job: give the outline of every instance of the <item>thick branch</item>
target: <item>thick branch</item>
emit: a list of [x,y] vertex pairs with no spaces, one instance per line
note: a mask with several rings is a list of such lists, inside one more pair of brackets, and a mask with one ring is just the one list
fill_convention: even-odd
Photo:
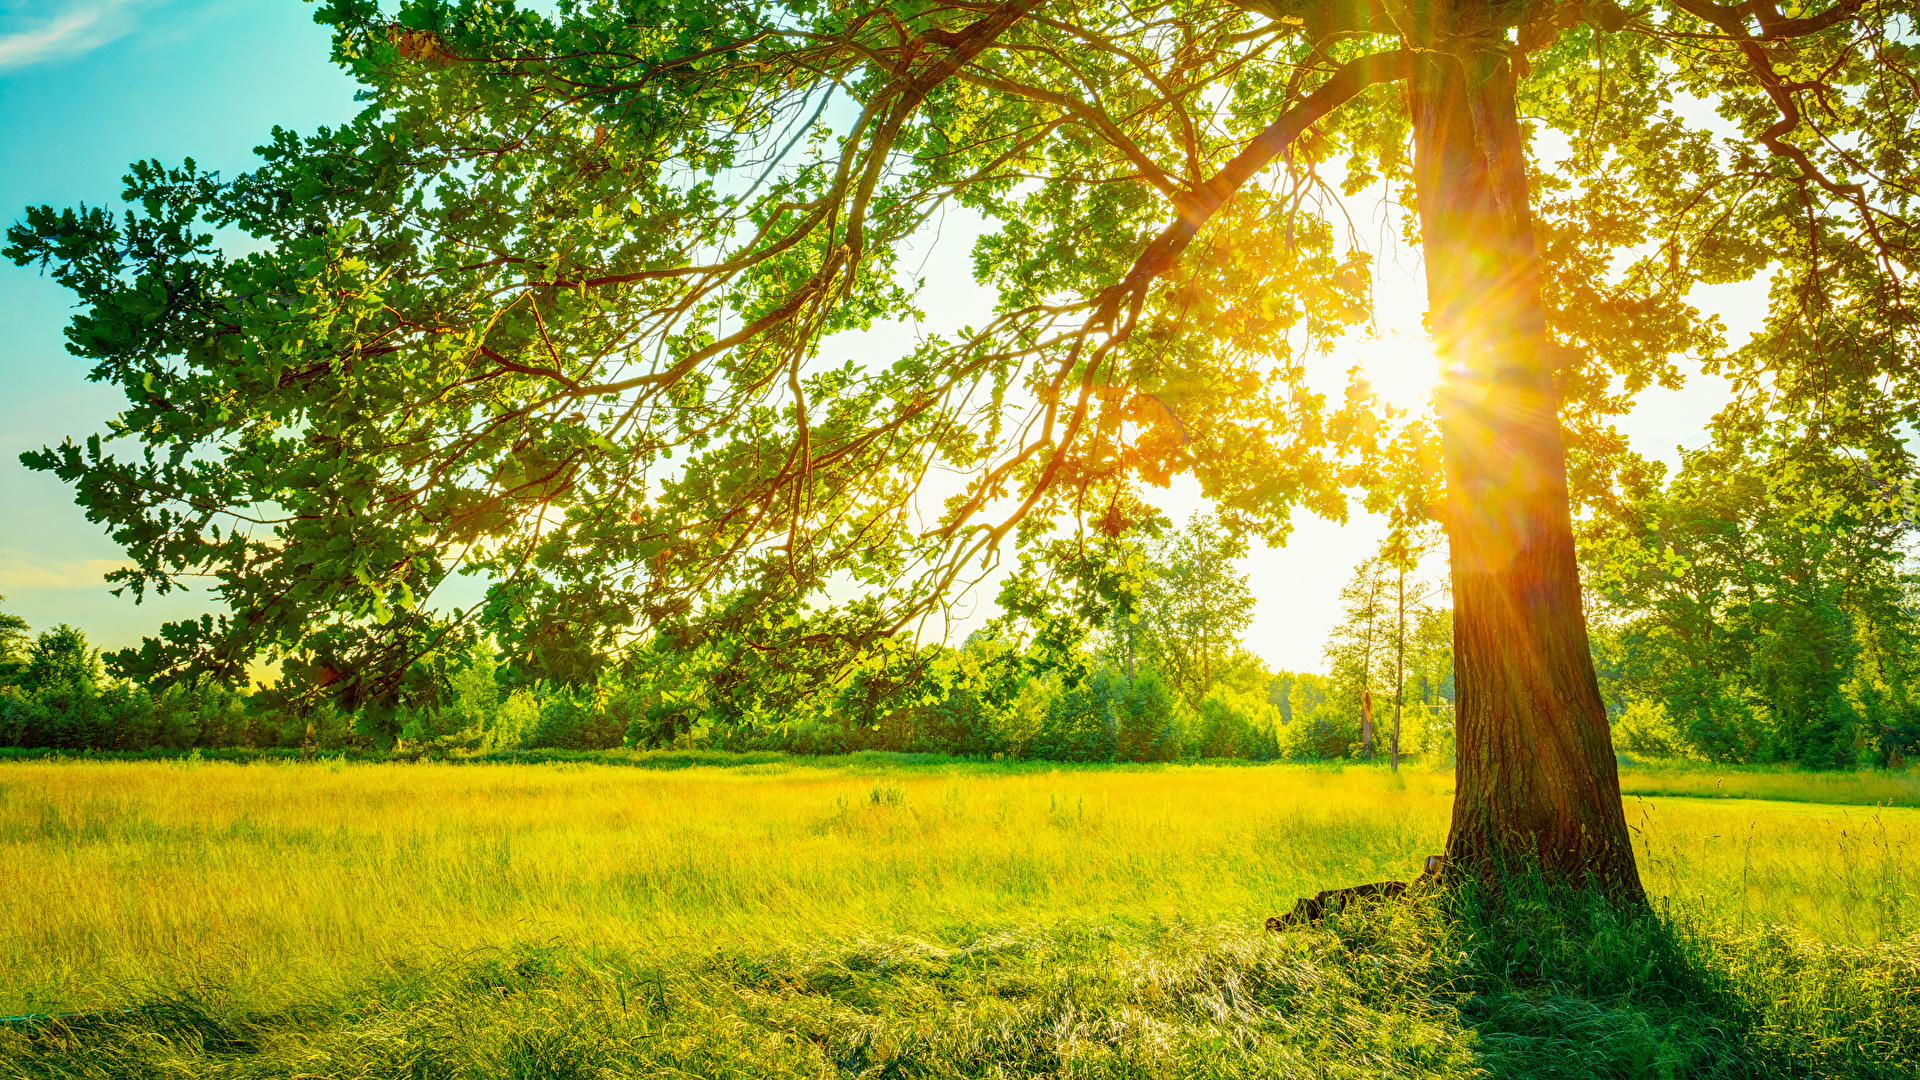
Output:
[[1180,191],[1164,170],[1115,124],[1104,112],[1068,95],[1016,83],[988,75],[966,73],[959,76],[964,81],[1004,94],[1053,105],[1095,130],[1140,170],[1142,177],[1172,199],[1180,198]]
[[1676,7],[1714,26],[1737,40],[1753,40],[1746,30],[1748,18],[1756,19],[1761,29],[1760,40],[1782,40],[1813,35],[1850,19],[1860,11],[1865,0],[1845,0],[1819,15],[1803,18],[1784,18],[1772,0],[1753,0],[1733,6],[1718,5],[1707,0],[1673,0]]
[[1307,128],[1375,83],[1403,80],[1411,76],[1413,53],[1403,50],[1359,57],[1342,66],[1323,84],[1249,141],[1242,151],[1211,178],[1177,204],[1178,216],[1145,248],[1123,280],[1106,291],[1090,325],[1111,325],[1122,304],[1141,296],[1148,284],[1168,269],[1200,229],[1249,179],[1276,158]]
[[1858,184],[1839,184],[1823,174],[1805,151],[1784,141],[1784,137],[1798,126],[1802,117],[1791,91],[1773,70],[1772,63],[1761,46],[1750,40],[1739,45],[1753,73],[1781,114],[1781,118],[1759,135],[1760,141],[1774,154],[1794,162],[1804,177],[1816,183],[1831,194],[1846,197],[1860,203],[1864,198],[1864,188]]

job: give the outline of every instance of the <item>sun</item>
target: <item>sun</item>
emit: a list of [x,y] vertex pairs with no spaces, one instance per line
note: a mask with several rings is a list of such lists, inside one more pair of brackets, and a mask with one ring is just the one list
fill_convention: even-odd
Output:
[[1368,339],[1359,344],[1359,359],[1366,378],[1378,398],[1410,414],[1418,415],[1427,411],[1440,375],[1440,365],[1429,339],[1423,335],[1404,334],[1396,331]]

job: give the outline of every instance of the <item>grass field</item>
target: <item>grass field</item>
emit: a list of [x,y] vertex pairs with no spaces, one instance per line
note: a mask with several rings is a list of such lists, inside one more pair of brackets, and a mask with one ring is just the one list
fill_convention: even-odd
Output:
[[[1645,879],[1666,920],[1497,927],[1417,905],[1355,918],[1345,931],[1268,936],[1259,920],[1320,887],[1410,875],[1443,842],[1452,793],[1449,774],[1292,766],[1051,769],[855,761],[668,770],[566,764],[501,766],[43,762],[0,765],[0,1012],[16,1014],[163,1006],[131,1014],[12,1025],[0,1054],[17,1075],[142,1075],[176,1059],[251,1075],[291,1075],[311,1055],[370,1055],[371,1075],[409,1075],[379,1040],[458,1048],[444,1075],[575,1075],[673,1069],[700,1075],[863,1075],[887,1061],[920,1063],[895,1075],[944,1075],[937,1063],[1003,1059],[1003,1075],[1308,1075],[1336,1057],[1361,1075],[1552,1075],[1600,1024],[1628,1057],[1568,1075],[1640,1075],[1664,1060],[1736,1073],[1769,1055],[1870,1064],[1810,1075],[1913,1075],[1871,1070],[1908,1061],[1917,1034],[1861,1035],[1848,1012],[1915,1027],[1919,809],[1806,801],[1845,785],[1806,774],[1629,772],[1624,785],[1713,796],[1626,795]],[[1562,993],[1542,1034],[1540,988],[1564,976],[1581,985]]]

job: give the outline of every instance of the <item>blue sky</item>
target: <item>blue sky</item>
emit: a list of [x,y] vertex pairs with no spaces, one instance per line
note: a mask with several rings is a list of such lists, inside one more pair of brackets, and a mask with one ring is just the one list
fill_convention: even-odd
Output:
[[[154,157],[171,164],[191,155],[201,167],[232,174],[252,165],[252,152],[275,124],[302,131],[343,121],[355,112],[352,83],[328,62],[327,32],[311,22],[312,4],[293,0],[0,0],[0,214],[14,222],[27,204],[117,203],[121,175],[132,160]],[[133,644],[163,621],[208,611],[208,597],[195,591],[135,604],[110,595],[100,577],[123,557],[98,526],[87,522],[63,483],[20,466],[19,452],[96,432],[121,402],[117,391],[85,382],[85,365],[64,352],[62,333],[71,297],[36,273],[0,264],[0,495],[0,590],[7,610],[25,617],[36,630],[67,621],[108,648]],[[1318,670],[1321,641],[1338,616],[1334,599],[1355,562],[1371,554],[1383,529],[1363,517],[1343,527],[1303,517],[1287,550],[1254,552],[1244,564],[1260,602],[1246,643],[1277,667]],[[1675,443],[1699,444],[1701,425],[1725,397],[1717,381],[1696,379],[1682,392],[1651,391],[1623,427],[1640,451],[1672,460]],[[1418,254],[1401,252],[1382,261],[1380,284],[1381,329],[1418,333],[1422,303]],[[1733,287],[1697,297],[1742,338],[1757,318],[1758,287]],[[933,271],[934,295],[953,296],[970,288],[963,256]],[[1194,488],[1178,485],[1160,501],[1180,521],[1201,503]],[[1316,366],[1337,383],[1353,356],[1335,356]]]
[[[327,31],[312,23],[312,4],[290,0],[0,0],[0,213],[11,224],[26,205],[116,204],[128,162],[155,157],[172,164],[190,155],[203,167],[231,173],[245,169],[274,123],[302,131],[352,117],[352,82],[329,64]],[[122,401],[117,391],[85,381],[86,365],[65,353],[62,331],[70,314],[71,295],[37,274],[6,263],[0,270],[0,374],[0,590],[7,610],[25,617],[36,630],[68,621],[107,647],[132,644],[163,621],[206,611],[205,594],[177,595],[140,605],[110,595],[100,578],[122,558],[116,546],[74,505],[65,484],[19,465],[18,452],[95,431]]]

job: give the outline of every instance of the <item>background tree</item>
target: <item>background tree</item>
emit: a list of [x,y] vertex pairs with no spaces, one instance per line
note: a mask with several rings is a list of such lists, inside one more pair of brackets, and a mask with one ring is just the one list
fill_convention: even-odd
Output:
[[[354,124],[304,138],[276,131],[259,170],[231,180],[145,162],[128,179],[134,215],[32,208],[6,249],[79,292],[71,347],[130,397],[107,435],[29,455],[70,482],[136,564],[117,578],[137,594],[203,572],[232,614],[173,626],[115,663],[130,674],[238,679],[257,655],[280,661],[289,695],[397,703],[421,658],[490,630],[529,676],[556,674],[636,633],[719,654],[714,706],[742,716],[843,687],[873,662],[915,673],[921,652],[901,642],[1012,541],[1038,543],[1056,521],[1086,521],[1097,491],[1192,472],[1235,528],[1280,541],[1296,506],[1339,516],[1345,484],[1387,484],[1394,460],[1363,393],[1332,407],[1303,387],[1299,348],[1367,320],[1369,257],[1339,240],[1318,168],[1338,159],[1349,195],[1378,180],[1407,191],[1427,270],[1430,321],[1448,373],[1438,407],[1454,606],[1459,775],[1449,866],[1487,871],[1521,860],[1640,897],[1583,619],[1568,508],[1632,468],[1607,420],[1691,349],[1734,378],[1752,409],[1816,420],[1815,437],[1889,463],[1907,452],[1890,433],[1917,397],[1911,370],[1913,7],[1904,0],[1842,0],[1801,9],[1672,0],[1630,12],[1604,1],[1520,4],[1465,0],[1332,6],[1283,0],[1133,7],[1025,0],[916,6],[708,3],[643,13],[589,0],[549,18],[489,0],[335,1],[318,9],[369,104]],[[885,363],[854,362],[833,335],[921,314],[898,253],[948,206],[984,220],[975,273],[999,292],[992,314]],[[1684,299],[1695,281],[1736,281],[1775,268],[1768,328],[1732,355]],[[485,604],[445,613],[431,599],[455,571],[490,582]],[[918,485],[939,470],[958,488],[923,518]],[[251,255],[221,255],[215,228],[247,234]],[[830,579],[857,587],[858,600],[824,603]]]
[[[1371,696],[1377,725],[1381,713],[1390,708],[1394,765],[1397,769],[1404,708],[1411,696],[1420,705],[1423,737],[1428,708],[1450,703],[1452,679],[1451,611],[1428,602],[1442,591],[1416,578],[1409,581],[1404,562],[1395,561],[1390,552],[1361,562],[1340,594],[1342,619],[1330,630],[1323,655],[1343,708],[1357,718],[1363,717],[1364,699]],[[1369,733],[1363,723],[1360,736],[1365,754]]]
[[1137,649],[1192,707],[1196,709],[1224,676],[1246,657],[1241,640],[1252,619],[1255,603],[1246,575],[1237,571],[1237,561],[1246,555],[1246,544],[1208,515],[1195,514],[1184,528],[1147,546],[1134,637]]
[[1331,677],[1342,692],[1344,706],[1358,719],[1362,754],[1371,759],[1374,739],[1373,698],[1382,665],[1392,670],[1394,631],[1393,576],[1389,567],[1379,558],[1370,558],[1359,564],[1340,594],[1341,620],[1330,633],[1322,652]]
[[1444,767],[1452,764],[1454,749],[1454,692],[1452,610],[1444,601],[1444,590],[1437,590],[1430,601],[1420,607],[1409,636],[1406,696],[1418,703],[1412,732],[1413,744],[1429,763]]
[[[1394,576],[1393,591],[1394,617],[1391,646],[1393,659],[1392,700],[1391,768],[1398,771],[1410,678],[1419,673],[1421,685],[1418,691],[1423,706],[1427,704],[1429,693],[1428,674],[1436,665],[1435,647],[1439,644],[1434,615],[1427,602],[1442,590],[1417,579],[1410,583],[1408,577],[1413,559],[1411,552],[1392,552],[1388,557]],[[1446,679],[1451,682],[1451,648],[1448,640],[1445,651]],[[1451,637],[1449,611],[1448,624],[1447,638]],[[1416,640],[1425,630],[1425,640]]]
[[[1904,728],[1905,655],[1889,642],[1905,640],[1913,625],[1901,538],[1908,532],[1900,486],[1870,472],[1858,460],[1789,446],[1744,446],[1725,428],[1713,447],[1684,455],[1679,473],[1663,486],[1649,488],[1613,514],[1594,520],[1586,556],[1600,594],[1612,608],[1611,682],[1620,688],[1621,707],[1640,699],[1658,700],[1687,750],[1718,761],[1786,760],[1826,768],[1854,761],[1856,738]],[[1870,700],[1885,717],[1863,733],[1860,707]]]
[[1910,559],[1897,585],[1896,602],[1859,626],[1855,639],[1859,649],[1846,691],[1866,727],[1865,740],[1879,766],[1900,767],[1920,749],[1920,698],[1915,691],[1920,682],[1920,577]]
[[99,686],[103,676],[98,650],[89,645],[83,631],[63,623],[39,634],[27,649],[26,666],[21,677],[21,683],[29,688],[72,687],[91,691]]
[[[23,617],[0,611],[0,686],[10,681],[25,667],[29,625]],[[0,602],[6,598],[0,595]]]

